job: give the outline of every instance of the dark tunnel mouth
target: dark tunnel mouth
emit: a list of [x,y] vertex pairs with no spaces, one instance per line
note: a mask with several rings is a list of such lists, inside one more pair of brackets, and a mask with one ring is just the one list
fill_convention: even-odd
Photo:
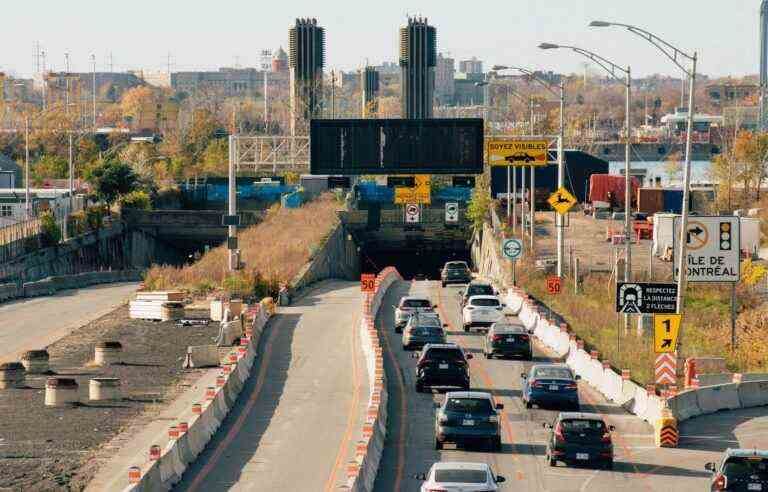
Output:
[[465,261],[473,269],[469,245],[465,249],[448,248],[425,247],[411,247],[395,249],[374,249],[360,248],[360,273],[376,273],[389,266],[395,267],[405,280],[440,280],[440,271],[446,261]]

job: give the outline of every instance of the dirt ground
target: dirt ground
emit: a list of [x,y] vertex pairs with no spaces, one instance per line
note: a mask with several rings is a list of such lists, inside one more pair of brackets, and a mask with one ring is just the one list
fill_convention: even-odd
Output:
[[[48,347],[51,369],[56,375],[76,378],[80,386],[81,402],[87,402],[88,382],[91,377],[120,377],[124,400],[116,403],[85,403],[73,408],[49,408],[44,406],[45,376],[27,375],[27,389],[0,390],[0,490],[27,491],[78,491],[83,489],[95,472],[96,464],[93,458],[97,452],[102,459],[110,452],[104,445],[140,417],[157,412],[200,375],[200,371],[183,370],[181,366],[187,346],[211,343],[218,330],[218,322],[205,326],[178,327],[172,322],[155,322],[129,319],[126,305],[83,327]],[[101,368],[89,366],[94,346],[98,341],[114,341],[122,342],[124,364]]]
[[[585,272],[588,267],[604,270],[611,270],[614,256],[617,252],[624,258],[624,245],[614,246],[605,240],[607,227],[622,232],[624,225],[623,221],[605,220],[598,220],[579,211],[570,214],[565,229],[565,265],[570,265],[571,258],[579,257],[580,268]],[[554,212],[548,211],[536,213],[536,235],[535,242],[537,258],[556,257],[556,233]],[[633,232],[632,255],[633,273],[639,278],[645,278],[649,271],[649,263],[652,241],[645,239],[638,242]],[[657,280],[671,278],[672,263],[653,258],[653,278]],[[500,211],[500,217],[504,217],[504,211]],[[526,238],[526,248],[528,243]]]

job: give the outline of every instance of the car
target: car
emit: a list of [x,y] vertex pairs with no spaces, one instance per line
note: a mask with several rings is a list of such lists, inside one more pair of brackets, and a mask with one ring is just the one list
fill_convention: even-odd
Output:
[[495,323],[504,319],[503,307],[505,307],[498,297],[490,295],[480,295],[470,297],[465,305],[462,309],[462,320],[464,332],[468,332],[474,327],[489,327]]
[[727,448],[724,453],[719,467],[713,462],[707,463],[704,468],[712,473],[712,479],[710,487],[710,491],[768,491],[768,451],[753,449],[741,449]]
[[486,443],[493,451],[500,451],[502,445],[498,410],[503,409],[503,404],[494,402],[493,396],[486,392],[461,391],[461,392],[446,392],[444,403],[437,408],[435,423],[435,449],[440,450],[446,442],[465,445],[472,443]]
[[447,326],[442,323],[438,315],[432,312],[426,313],[417,313],[412,314],[407,322],[403,330],[402,339],[402,345],[404,350],[411,350],[422,347],[428,343],[445,343],[446,339],[444,330]]
[[442,287],[446,287],[449,284],[458,284],[470,283],[472,279],[472,275],[468,265],[465,261],[451,261],[446,263],[441,271],[441,281]]
[[505,321],[500,321],[492,325],[484,338],[484,347],[483,351],[486,358],[491,360],[494,356],[509,357],[518,356],[525,360],[532,360],[532,353],[531,333],[522,324]]
[[459,292],[460,301],[460,306],[463,307],[470,297],[477,295],[488,295],[493,296],[499,294],[491,284],[482,282],[471,282],[464,290]]
[[567,464],[597,464],[602,465],[607,469],[613,469],[614,458],[611,432],[615,430],[613,426],[608,426],[600,415],[591,413],[571,412],[561,412],[552,424],[544,423],[543,427],[550,430],[547,442],[546,457],[550,466],[557,466],[558,461]]
[[468,390],[470,386],[470,374],[468,360],[473,358],[472,354],[465,354],[462,348],[454,343],[445,343],[441,344],[425,344],[420,354],[413,354],[417,358],[415,390],[422,393],[426,388],[439,387],[457,387],[464,390]]
[[419,492],[436,492],[440,491],[463,492],[495,492],[500,490],[498,484],[505,482],[505,477],[495,474],[490,466],[485,463],[459,462],[436,462],[432,466],[428,472],[414,475],[415,479],[423,481]]
[[526,152],[518,152],[513,154],[506,157],[506,160],[511,163],[520,162],[530,163],[536,160],[535,156],[531,155]]
[[403,328],[412,314],[419,312],[430,312],[437,308],[437,306],[432,304],[431,300],[425,297],[405,296],[400,299],[398,305],[394,306],[395,330],[396,333],[401,333]]
[[558,407],[562,409],[576,410],[580,408],[577,382],[581,376],[574,375],[570,368],[564,364],[536,364],[531,367],[529,373],[520,373],[523,380],[522,399],[526,407],[530,409],[535,405],[539,407]]

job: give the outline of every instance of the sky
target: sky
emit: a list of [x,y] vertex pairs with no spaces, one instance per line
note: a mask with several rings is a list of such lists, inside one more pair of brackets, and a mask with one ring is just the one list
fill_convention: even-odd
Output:
[[0,71],[26,77],[35,71],[34,52],[37,41],[45,51],[49,69],[64,70],[66,52],[70,53],[72,71],[90,71],[90,53],[96,54],[98,70],[107,70],[110,52],[116,72],[132,69],[166,70],[170,53],[172,71],[216,69],[221,66],[259,66],[260,50],[287,47],[289,26],[299,17],[315,17],[326,30],[327,68],[350,70],[365,65],[397,60],[399,27],[405,24],[408,14],[425,16],[437,29],[439,50],[459,60],[475,56],[484,61],[486,69],[496,63],[567,73],[584,71],[583,58],[566,50],[543,51],[536,48],[542,42],[569,44],[592,50],[622,66],[631,65],[634,75],[664,74],[679,77],[680,71],[649,43],[620,28],[587,28],[590,20],[607,20],[641,26],[684,50],[700,54],[700,72],[712,76],[739,76],[758,73],[759,0],[505,0],[463,1],[450,0],[402,1],[294,0],[280,1],[258,0],[131,0],[127,1],[64,0],[3,1],[0,35]]

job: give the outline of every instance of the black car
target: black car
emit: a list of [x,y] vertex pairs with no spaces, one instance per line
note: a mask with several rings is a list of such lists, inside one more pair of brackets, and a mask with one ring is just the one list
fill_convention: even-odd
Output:
[[472,279],[471,272],[466,262],[462,261],[450,261],[445,264],[441,272],[441,282],[443,287],[449,284],[453,284],[460,283],[458,284],[470,283]]
[[530,155],[526,152],[518,152],[513,154],[506,157],[506,160],[511,163],[519,162],[523,162],[527,163],[532,162],[536,160],[535,156]]
[[415,391],[422,392],[428,387],[457,387],[467,391],[470,386],[470,376],[468,360],[472,358],[472,354],[466,354],[456,343],[447,343],[443,344],[426,344],[418,357],[416,373]]
[[460,292],[460,304],[462,308],[465,305],[469,298],[473,296],[482,295],[493,296],[498,294],[491,284],[482,282],[471,282],[464,291]]
[[485,337],[484,344],[484,354],[487,359],[491,359],[495,356],[506,357],[520,357],[525,360],[532,360],[532,347],[530,333],[523,325],[504,322],[498,322],[492,325]]
[[556,466],[558,461],[568,464],[601,464],[607,469],[613,469],[613,446],[611,436],[614,427],[606,425],[601,416],[596,414],[573,412],[561,412],[553,424],[543,424],[544,427],[550,430],[549,436],[547,441],[546,456],[550,466]]
[[498,410],[503,409],[503,404],[494,402],[492,395],[486,392],[465,392],[447,392],[443,403],[436,412],[435,433],[435,449],[440,450],[447,441],[458,444],[481,443],[486,443],[495,451],[500,451],[502,446]]
[[728,448],[725,452],[719,468],[715,463],[706,463],[705,468],[713,473],[710,491],[768,491],[768,452],[754,449],[736,449]]

